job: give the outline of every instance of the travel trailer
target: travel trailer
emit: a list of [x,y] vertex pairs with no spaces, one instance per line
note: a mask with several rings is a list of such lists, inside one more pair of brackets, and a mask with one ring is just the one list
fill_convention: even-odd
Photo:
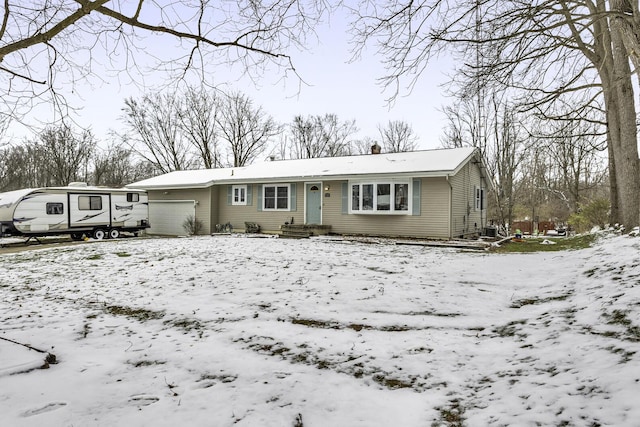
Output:
[[146,191],[133,189],[116,189],[86,186],[82,183],[73,183],[66,187],[54,187],[18,190],[0,194],[0,236],[20,236],[35,237],[51,235],[70,234],[73,240],[82,240],[85,236],[97,239],[110,238],[118,238],[122,232],[136,233],[149,227],[148,212],[148,199]]

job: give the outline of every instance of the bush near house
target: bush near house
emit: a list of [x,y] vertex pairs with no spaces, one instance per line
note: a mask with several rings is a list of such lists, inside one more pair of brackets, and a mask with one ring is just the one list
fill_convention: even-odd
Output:
[[199,234],[204,227],[203,221],[196,219],[194,215],[189,215],[183,223],[183,227],[188,235],[195,235]]

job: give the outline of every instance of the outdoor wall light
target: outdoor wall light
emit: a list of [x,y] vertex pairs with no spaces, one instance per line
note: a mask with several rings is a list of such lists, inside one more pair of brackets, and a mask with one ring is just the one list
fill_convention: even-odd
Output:
[[324,189],[325,191],[329,191],[330,189],[330,185],[325,185]]

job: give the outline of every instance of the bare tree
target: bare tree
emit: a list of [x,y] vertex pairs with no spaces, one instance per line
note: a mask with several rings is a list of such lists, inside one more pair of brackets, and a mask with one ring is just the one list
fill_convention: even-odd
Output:
[[93,158],[93,171],[91,175],[91,181],[93,185],[113,187],[115,188],[122,187],[130,183],[150,177],[153,173],[144,172],[145,168],[140,166],[144,161],[136,163],[133,150],[129,148],[114,144],[104,151],[96,153]]
[[547,133],[546,147],[551,161],[554,182],[549,185],[550,191],[566,206],[569,213],[577,212],[581,203],[585,202],[589,191],[599,186],[604,182],[603,157],[600,153],[605,149],[605,144],[597,141],[600,137],[589,124],[582,122],[547,122],[543,132]]
[[6,165],[5,174],[0,181],[3,191],[14,190],[24,188],[31,188],[50,185],[51,179],[49,178],[44,151],[37,141],[27,141],[23,144],[7,148],[3,155]]
[[[472,146],[479,149],[495,187],[492,192],[489,201],[495,203],[489,204],[492,217],[501,224],[507,226],[513,222],[515,199],[514,188],[517,183],[520,165],[525,155],[526,136],[522,134],[525,126],[511,104],[498,94],[494,94],[484,101],[483,110],[489,113],[481,119],[481,112],[475,100],[463,100],[444,109],[450,123],[445,129],[442,141],[444,147],[453,147]],[[483,127],[484,131],[479,130]]]
[[[329,7],[326,2],[318,0],[252,1],[223,2],[208,0],[180,2],[141,0],[133,2],[122,0],[60,0],[43,2],[31,0],[4,0],[0,6],[0,90],[3,94],[0,115],[21,117],[38,103],[56,106],[64,117],[68,114],[65,94],[73,91],[79,81],[94,81],[112,76],[142,84],[146,76],[161,72],[167,83],[183,78],[192,71],[202,78],[212,74],[209,69],[219,63],[254,77],[266,68],[277,67],[281,70],[295,72],[288,49],[304,47],[306,36],[324,16]],[[168,49],[167,46],[179,42],[181,49]]]
[[354,120],[350,120],[342,122],[339,120],[336,114],[326,114],[323,116],[319,115],[304,117],[299,115],[295,117],[293,122],[290,126],[292,154],[295,158],[303,158],[334,157],[352,154],[352,144],[351,137],[358,131]]
[[219,106],[219,112],[215,119],[220,132],[220,137],[228,143],[228,147],[230,160],[228,164],[234,167],[244,166],[249,164],[257,157],[266,151],[270,139],[280,133],[280,126],[260,107],[254,106],[252,100],[244,94],[237,92],[224,97]]
[[50,181],[47,185],[65,185],[75,181],[86,181],[88,177],[89,167],[89,159],[96,146],[96,141],[92,133],[88,130],[74,131],[70,126],[63,124],[56,128],[49,127],[39,136],[39,142],[43,155],[46,160],[45,164]]
[[383,151],[391,153],[414,151],[417,146],[417,138],[410,124],[401,120],[390,121],[384,126],[378,124],[378,129],[381,139]]
[[361,139],[352,141],[352,146],[353,154],[358,154],[362,155],[367,154],[371,154],[372,152],[373,146],[377,144],[379,146],[375,139],[369,136],[366,136]]
[[401,81],[408,79],[411,89],[432,57],[441,49],[453,47],[462,58],[476,57],[482,59],[462,68],[458,79],[468,82],[467,89],[472,94],[479,90],[478,83],[511,87],[527,93],[529,108],[546,109],[565,94],[583,92],[602,100],[608,128],[608,147],[611,188],[612,219],[630,226],[640,224],[640,194],[637,190],[640,174],[638,157],[636,115],[629,62],[637,59],[640,15],[637,4],[623,0],[579,0],[521,1],[505,2],[498,0],[479,1],[475,0],[413,2],[409,0],[391,3],[384,8],[378,7],[378,2],[372,0],[359,3],[352,29],[357,43],[355,54],[369,43],[377,43],[387,70],[382,82],[391,92],[391,98],[397,96]]
[[217,127],[217,118],[220,102],[215,92],[209,92],[203,87],[198,89],[194,87],[188,87],[182,98],[182,104],[178,113],[180,119],[182,131],[186,139],[195,149],[198,154],[203,166],[207,169],[221,167],[222,164],[218,145],[219,131]]
[[180,116],[181,107],[179,96],[174,93],[164,94],[145,95],[139,100],[132,98],[126,98],[123,118],[128,128],[128,133],[123,138],[132,149],[145,160],[153,165],[159,172],[166,173],[171,171],[188,169],[193,165],[194,159],[188,142],[182,132]]

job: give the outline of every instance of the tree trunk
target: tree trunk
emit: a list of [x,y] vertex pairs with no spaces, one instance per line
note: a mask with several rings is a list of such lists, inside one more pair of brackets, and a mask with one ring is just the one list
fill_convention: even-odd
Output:
[[628,55],[624,47],[621,33],[612,27],[611,32],[611,45],[613,49],[613,55],[612,68],[610,73],[601,74],[607,114],[608,126],[610,165],[614,168],[609,171],[612,188],[612,215],[617,210],[617,215],[611,219],[624,225],[629,229],[634,226],[640,224],[640,194],[638,190],[640,179],[638,156],[636,114]]

